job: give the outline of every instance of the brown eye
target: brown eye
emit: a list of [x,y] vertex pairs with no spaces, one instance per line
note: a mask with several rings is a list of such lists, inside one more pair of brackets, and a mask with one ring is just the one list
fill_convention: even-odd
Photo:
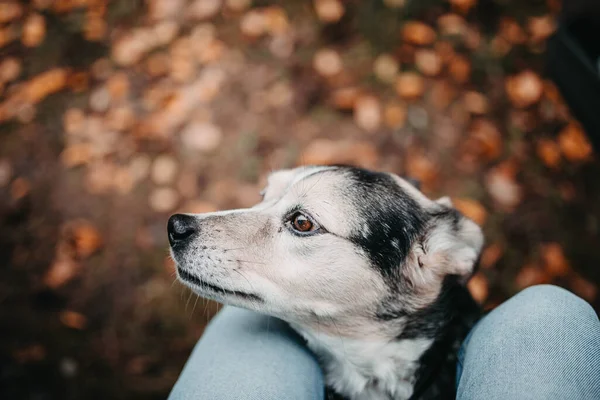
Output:
[[307,217],[300,213],[296,213],[293,217],[291,221],[294,229],[300,232],[309,232],[314,230],[315,226]]

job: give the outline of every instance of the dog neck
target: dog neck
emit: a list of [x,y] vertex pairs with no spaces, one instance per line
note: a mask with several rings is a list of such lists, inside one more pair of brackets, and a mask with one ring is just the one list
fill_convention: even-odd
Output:
[[[291,324],[306,340],[308,346],[318,357],[324,372],[327,386],[347,399],[356,400],[404,400],[423,397],[441,399],[454,392],[456,363],[456,356],[461,343],[480,315],[479,308],[464,286],[455,284],[452,280],[447,280],[437,300],[428,307],[412,314],[399,313],[394,319],[390,316],[384,321],[363,322],[352,327],[337,326],[333,331],[326,326],[321,327]],[[363,327],[363,335],[358,327]],[[342,336],[342,332],[352,334]]]
[[384,400],[397,399],[402,400],[409,399],[413,393],[417,371],[420,365],[419,360],[431,345],[434,339],[420,338],[398,340],[392,337],[387,340],[383,338],[358,339],[354,337],[350,338],[304,328],[291,324],[307,341],[308,347],[316,354],[320,361],[325,374],[326,384],[340,394],[352,400]]

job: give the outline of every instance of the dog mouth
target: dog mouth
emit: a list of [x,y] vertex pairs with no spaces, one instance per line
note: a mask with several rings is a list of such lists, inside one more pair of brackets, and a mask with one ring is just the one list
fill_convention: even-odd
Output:
[[177,268],[177,271],[180,278],[181,279],[186,282],[191,283],[200,288],[204,291],[208,291],[216,294],[222,296],[233,296],[247,300],[252,301],[263,301],[262,298],[257,295],[250,293],[235,290],[231,290],[220,287],[202,280],[181,268]]

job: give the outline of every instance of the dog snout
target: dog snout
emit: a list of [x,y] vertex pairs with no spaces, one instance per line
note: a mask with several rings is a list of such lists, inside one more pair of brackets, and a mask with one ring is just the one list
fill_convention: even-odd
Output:
[[178,244],[182,244],[186,241],[198,231],[198,226],[194,217],[192,216],[181,214],[175,214],[170,217],[167,226],[169,242],[172,247]]

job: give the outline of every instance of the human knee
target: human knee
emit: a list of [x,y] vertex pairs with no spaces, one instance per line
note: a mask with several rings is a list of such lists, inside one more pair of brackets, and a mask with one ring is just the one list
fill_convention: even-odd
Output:
[[523,290],[503,305],[501,313],[496,314],[503,320],[500,329],[504,327],[510,329],[517,327],[531,331],[554,329],[559,327],[566,328],[570,327],[585,331],[587,327],[597,330],[600,323],[594,309],[585,301],[569,291],[555,285],[536,285]]

